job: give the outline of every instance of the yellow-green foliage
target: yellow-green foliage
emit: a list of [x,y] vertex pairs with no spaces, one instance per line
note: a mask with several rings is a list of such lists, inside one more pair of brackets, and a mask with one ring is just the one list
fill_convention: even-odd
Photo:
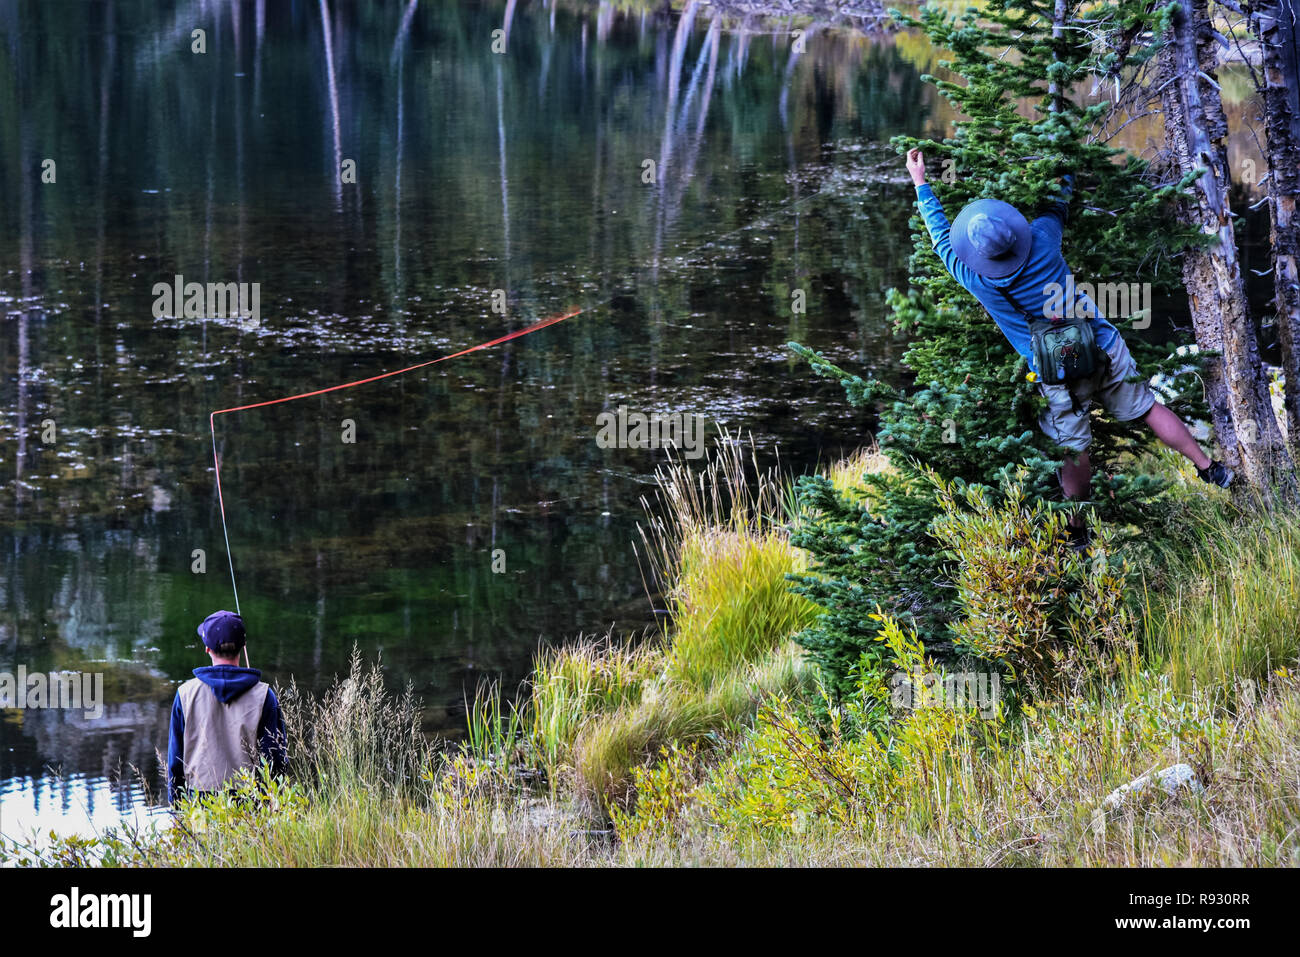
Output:
[[787,697],[777,697],[765,704],[759,713],[752,733],[746,734],[724,764],[701,789],[701,801],[718,824],[730,830],[769,834],[784,830],[802,833],[813,819],[823,819],[842,825],[849,820],[880,771],[889,765],[881,744],[871,735],[845,736],[841,714],[832,711],[830,732],[826,735],[792,707]]
[[799,552],[790,545],[783,532],[740,533],[722,529],[694,530],[683,544],[676,582],[671,594],[674,630],[666,661],[666,680],[702,689],[740,665],[769,652],[809,622],[814,610],[808,600],[791,592],[785,575],[804,566]]
[[740,443],[725,435],[702,470],[677,461],[658,471],[658,509],[646,504],[651,517],[643,533],[644,553],[671,613],[671,632],[633,652],[613,645],[582,644],[543,655],[534,675],[529,719],[532,738],[554,772],[573,767],[581,791],[609,805],[626,799],[633,789],[633,769],[671,742],[691,743],[751,716],[763,694],[795,688],[801,679],[800,658],[789,638],[813,619],[815,606],[790,591],[785,575],[801,567],[802,558],[777,520],[782,504],[776,475],[759,471]]
[[611,811],[612,823],[621,841],[630,841],[647,834],[671,836],[679,823],[678,816],[692,797],[696,784],[695,772],[698,759],[698,745],[691,744],[683,748],[674,743],[660,749],[657,762],[647,766],[639,766],[633,769],[633,782],[637,797],[634,812],[615,805]]
[[698,743],[716,731],[738,727],[741,721],[752,715],[759,702],[769,695],[797,688],[804,674],[799,650],[791,643],[749,664],[742,664],[704,689],[663,679],[645,689],[641,700],[607,713],[596,713],[584,724],[574,744],[573,757],[579,787],[585,794],[603,799],[610,805],[626,801],[633,794],[633,766],[651,759],[662,746],[670,742]]
[[1127,564],[1108,552],[1108,535],[1103,531],[1086,555],[1065,548],[1064,516],[1049,510],[1040,502],[1028,503],[1018,483],[1005,488],[1003,501],[993,504],[982,487],[972,486],[960,491],[932,475],[944,513],[931,526],[932,534],[943,543],[956,563],[955,585],[962,617],[952,626],[956,639],[980,657],[1006,667],[1011,681],[1023,681],[1035,693],[1044,693],[1108,670],[1118,653],[1132,653],[1131,617],[1125,602]]
[[[1216,712],[1208,696],[1175,696],[1167,676],[1144,673],[1128,687],[1029,707],[1022,721],[984,720],[972,711],[924,709],[902,715],[883,745],[871,737],[819,732],[783,697],[765,705],[755,726],[713,769],[685,782],[652,770],[641,777],[655,821],[623,824],[632,861],[670,863],[685,859],[716,863],[940,863],[950,865],[1063,865],[1296,864],[1300,855],[1287,841],[1300,819],[1300,796],[1286,782],[1300,763],[1300,730],[1300,685],[1281,675],[1256,709],[1238,720]],[[1148,794],[1116,809],[1102,808],[1109,791],[1149,771],[1179,762],[1189,762],[1215,799],[1193,794]],[[671,781],[673,819],[654,785],[666,777]]]
[[[1220,686],[1179,687],[1189,649],[1176,641],[1210,619],[1225,593],[1256,605],[1249,614],[1265,628],[1218,627],[1218,643],[1200,654],[1226,664],[1252,660],[1259,631],[1274,635],[1272,624],[1294,598],[1290,573],[1280,571],[1278,586],[1265,597],[1236,579],[1260,574],[1263,562],[1292,567],[1300,553],[1294,517],[1286,517],[1249,538],[1226,524],[1205,530],[1205,548],[1190,565],[1204,576],[1195,598],[1163,603],[1159,616],[1147,611],[1148,637],[1158,648],[1180,650],[1185,659],[1161,670],[1156,653],[1143,665],[1120,627],[1129,625],[1118,604],[1108,603],[1114,628],[1104,642],[1085,630],[1075,639],[1041,630],[1057,641],[1092,639],[1098,649],[1092,661],[1113,680],[1041,685],[1045,694],[1012,719],[1001,709],[988,719],[972,708],[934,707],[892,711],[873,735],[832,708],[829,726],[814,721],[797,697],[775,696],[762,705],[753,725],[704,768],[653,768],[637,775],[644,805],[620,822],[628,858],[637,863],[939,863],[957,865],[1295,865],[1300,853],[1290,842],[1300,822],[1300,793],[1292,787],[1300,753],[1300,683],[1285,668],[1275,670],[1250,698],[1238,696],[1236,712],[1223,711]],[[1013,495],[1001,510],[972,498],[973,519],[951,524],[1010,548],[1016,542],[1043,560],[1035,540],[1051,533],[1051,517],[1020,511]],[[1102,802],[1113,789],[1145,774],[1179,762],[1189,763],[1206,792],[1165,795],[1157,789],[1111,809]],[[923,651],[888,618],[882,618],[881,638],[909,669],[924,659]],[[866,698],[882,701],[890,686],[877,675],[863,677]],[[1033,592],[1027,580],[1016,575],[998,582],[1003,590]],[[1280,645],[1269,661],[1295,661],[1295,641]],[[1211,670],[1211,678],[1220,684],[1233,673]]]
[[545,651],[539,656],[531,682],[532,693],[528,715],[531,741],[548,763],[554,765],[566,756],[583,721],[592,714],[612,711],[629,702],[640,700],[642,686],[657,676],[662,667],[662,654],[656,644],[646,644],[636,649],[614,642],[608,637],[600,641],[582,640],[561,649]]

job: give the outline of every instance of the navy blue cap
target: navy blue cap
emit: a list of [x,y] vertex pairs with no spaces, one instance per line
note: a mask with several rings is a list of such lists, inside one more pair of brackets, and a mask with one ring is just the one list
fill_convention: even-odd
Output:
[[197,632],[207,648],[216,650],[223,644],[232,643],[239,647],[244,647],[246,637],[244,623],[240,616],[230,611],[220,610],[208,616],[198,627]]

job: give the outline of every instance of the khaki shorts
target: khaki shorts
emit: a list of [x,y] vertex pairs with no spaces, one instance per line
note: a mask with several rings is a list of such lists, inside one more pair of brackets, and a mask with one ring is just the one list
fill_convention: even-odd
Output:
[[1100,399],[1103,406],[1116,420],[1123,422],[1140,418],[1149,412],[1157,398],[1145,381],[1125,381],[1137,374],[1136,364],[1121,336],[1117,334],[1114,343],[1106,351],[1110,359],[1109,365],[1092,377],[1067,384],[1051,385],[1040,383],[1038,388],[1048,401],[1048,407],[1039,418],[1039,426],[1046,435],[1059,445],[1074,451],[1084,451],[1092,442],[1089,409],[1094,398]]

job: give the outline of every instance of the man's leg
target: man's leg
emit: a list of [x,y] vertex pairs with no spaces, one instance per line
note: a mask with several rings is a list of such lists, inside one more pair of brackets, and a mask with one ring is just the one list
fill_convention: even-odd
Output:
[[[1059,473],[1060,481],[1065,497],[1070,500],[1078,500],[1087,498],[1090,491],[1091,465],[1089,455],[1085,449],[1072,458],[1066,455]],[[1068,520],[1069,527],[1082,530],[1085,524],[1078,512],[1072,512]]]
[[[1076,393],[1064,384],[1040,385],[1040,391],[1048,401],[1048,406],[1039,418],[1039,424],[1045,435],[1067,451],[1057,475],[1066,499],[1076,501],[1088,499],[1090,493],[1091,465],[1087,449],[1092,439],[1088,412],[1091,390],[1088,383],[1075,384]],[[1087,545],[1086,522],[1081,514],[1076,511],[1070,513],[1067,521],[1072,542],[1079,548]]]
[[1101,391],[1103,405],[1118,421],[1127,422],[1141,418],[1164,444],[1188,458],[1195,466],[1200,480],[1226,489],[1231,487],[1235,479],[1234,471],[1224,464],[1213,460],[1202,449],[1186,425],[1173,412],[1158,402],[1148,383],[1138,380],[1136,365],[1121,336],[1116,336],[1115,341],[1107,351],[1111,360]]
[[1163,443],[1191,460],[1198,470],[1203,470],[1209,467],[1211,461],[1182,420],[1166,407],[1156,401],[1144,418],[1145,422]]
[[1076,500],[1086,498],[1090,489],[1091,467],[1089,455],[1085,449],[1072,458],[1068,456],[1064,459],[1059,475],[1062,488],[1067,499]]

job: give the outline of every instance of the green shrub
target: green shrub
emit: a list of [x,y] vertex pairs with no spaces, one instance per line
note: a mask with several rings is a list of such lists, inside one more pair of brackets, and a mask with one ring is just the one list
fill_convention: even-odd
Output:
[[1114,536],[1102,527],[1086,554],[1066,548],[1065,516],[1039,500],[1029,500],[1020,484],[1009,484],[995,505],[982,486],[959,487],[932,476],[943,512],[930,527],[934,538],[945,547],[954,564],[955,603],[960,615],[950,626],[959,647],[1004,668],[1009,682],[1020,682],[1031,694],[1046,695],[1116,671],[1117,663],[1134,654],[1132,620],[1125,602],[1128,567],[1111,550]]
[[615,806],[611,812],[612,824],[620,840],[626,842],[649,836],[658,836],[671,840],[679,825],[677,817],[692,799],[698,782],[699,749],[697,743],[681,747],[674,743],[660,749],[657,760],[654,764],[636,767],[633,772],[633,784],[637,797],[633,810]]

